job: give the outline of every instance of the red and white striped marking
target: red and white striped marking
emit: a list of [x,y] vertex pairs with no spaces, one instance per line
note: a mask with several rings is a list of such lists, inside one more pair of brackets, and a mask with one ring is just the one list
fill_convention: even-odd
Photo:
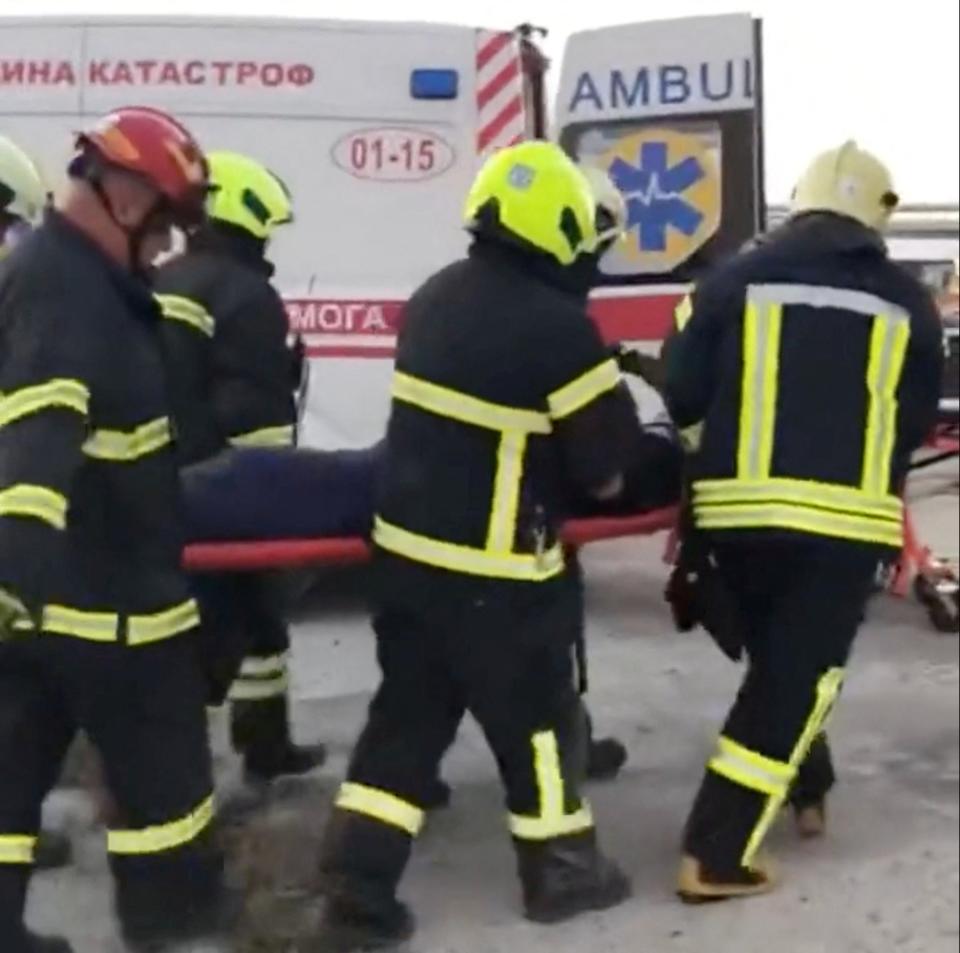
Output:
[[515,144],[525,139],[526,125],[521,49],[519,39],[515,34],[477,30],[477,102],[478,112],[477,155],[482,160],[501,148]]

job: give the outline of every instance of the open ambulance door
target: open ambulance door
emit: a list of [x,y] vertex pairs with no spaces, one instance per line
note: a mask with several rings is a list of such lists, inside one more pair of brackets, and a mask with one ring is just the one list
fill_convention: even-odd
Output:
[[738,14],[630,24],[574,34],[567,40],[555,114],[557,139],[575,159],[606,170],[626,197],[629,214],[629,232],[601,261],[602,280],[591,307],[606,339],[644,343],[653,350],[670,327],[675,306],[690,285],[709,268],[736,251],[765,227],[762,122],[761,22],[748,15]]

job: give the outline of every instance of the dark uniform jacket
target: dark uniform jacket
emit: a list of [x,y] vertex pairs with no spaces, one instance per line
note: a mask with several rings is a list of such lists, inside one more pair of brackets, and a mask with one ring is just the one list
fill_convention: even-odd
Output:
[[57,213],[0,264],[0,585],[18,596],[49,632],[106,642],[122,639],[134,645],[152,642],[195,627],[199,618],[180,567],[183,540],[178,479],[159,335],[159,311],[145,286],[109,260],[95,245]]
[[921,444],[935,422],[941,376],[942,342],[939,318],[927,289],[889,259],[880,235],[845,217],[821,213],[799,216],[752,250],[739,256],[705,279],[678,312],[679,334],[668,343],[666,395],[670,413],[681,428],[703,420],[702,442],[693,465],[693,507],[698,527],[715,531],[771,529],[898,547],[902,540],[902,491],[911,452]]
[[288,324],[282,301],[270,282],[273,268],[264,258],[262,243],[238,229],[215,224],[191,242],[189,251],[165,264],[155,276],[155,290],[164,316],[163,331],[181,462],[186,464],[209,458],[229,446],[290,446],[294,441],[296,414],[294,395],[299,379],[299,364],[287,344]]
[[374,538],[379,549],[419,564],[475,577],[539,582],[561,574],[565,565],[557,528],[573,486],[596,491],[621,472],[638,425],[630,402],[618,388],[619,372],[584,309],[583,293],[573,276],[542,256],[478,240],[467,259],[451,265],[426,282],[409,301],[399,342]]

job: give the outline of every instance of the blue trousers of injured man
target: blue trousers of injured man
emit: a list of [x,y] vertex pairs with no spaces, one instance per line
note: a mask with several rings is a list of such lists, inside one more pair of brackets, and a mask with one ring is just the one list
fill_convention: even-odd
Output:
[[[495,756],[506,793],[509,829],[516,847],[528,915],[535,919],[562,919],[585,909],[607,907],[625,898],[629,888],[624,877],[598,852],[591,810],[579,792],[585,769],[585,720],[574,682],[573,645],[582,624],[583,603],[579,579],[572,573],[544,583],[514,583],[458,576],[383,555],[377,557],[378,603],[374,621],[382,681],[337,800],[320,861],[327,893],[336,905],[374,913],[392,903],[414,841],[425,820],[425,808],[442,757],[453,741],[465,708],[474,716]],[[552,873],[577,889],[554,905],[549,882]]]
[[176,635],[159,642],[135,646],[47,633],[0,644],[0,950],[26,949],[23,917],[42,802],[59,777],[60,765],[77,730],[82,728],[101,754],[109,787],[119,809],[115,828],[107,833],[107,846],[115,882],[115,906],[125,936],[131,944],[206,934],[221,902],[222,859],[213,839],[213,784],[206,718],[206,686],[197,660],[193,633]]
[[798,808],[823,801],[835,778],[824,730],[840,691],[849,654],[875,579],[880,551],[860,544],[809,538],[729,541],[729,535],[717,534],[714,550],[724,581],[738,598],[747,623],[746,642],[749,664],[742,686],[711,758],[686,828],[685,851],[721,882],[752,868],[762,845],[781,808],[790,801]]

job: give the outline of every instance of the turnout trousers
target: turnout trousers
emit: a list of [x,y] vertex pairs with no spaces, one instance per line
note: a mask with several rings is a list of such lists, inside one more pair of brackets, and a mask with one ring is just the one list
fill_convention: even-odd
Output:
[[108,832],[107,845],[115,881],[116,911],[127,936],[140,937],[165,930],[173,918],[187,919],[215,905],[220,899],[222,860],[213,838],[213,784],[206,716],[206,687],[198,661],[193,632],[137,648],[47,633],[0,644],[0,949],[18,948],[35,843],[40,827],[42,802],[55,783],[68,748],[78,729],[82,729],[101,753],[108,785],[118,807],[117,827]]
[[707,770],[687,825],[684,849],[715,873],[726,874],[751,865],[780,810],[788,800],[801,807],[821,800],[834,782],[834,772],[824,730],[842,687],[845,667],[873,585],[881,553],[877,548],[814,538],[764,539],[753,534],[738,541],[730,533],[714,537],[714,549],[721,574],[738,599],[746,622],[747,672]]
[[520,847],[593,834],[592,812],[578,790],[585,770],[585,719],[574,682],[573,647],[583,622],[582,589],[573,571],[543,583],[510,583],[457,576],[380,553],[377,560],[379,590],[374,621],[382,680],[337,800],[321,862],[328,892],[370,897],[393,896],[425,817],[424,808],[441,760],[455,736],[465,709],[473,715],[493,752],[506,792],[509,829]]

